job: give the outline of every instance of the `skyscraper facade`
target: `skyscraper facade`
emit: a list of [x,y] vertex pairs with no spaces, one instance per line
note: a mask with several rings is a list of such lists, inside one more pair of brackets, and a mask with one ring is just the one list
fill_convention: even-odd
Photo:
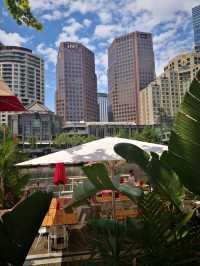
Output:
[[97,89],[97,81],[95,71],[95,62],[94,53],[80,43],[70,42],[62,42],[60,45],[57,60],[57,78],[56,101],[56,113],[63,118],[63,122],[70,121],[97,121],[98,119]]
[[155,69],[152,36],[150,33],[140,32],[133,32],[126,35],[116,38],[112,43],[108,51],[108,81],[109,103],[109,110],[110,115],[114,121],[126,121],[139,123],[139,112],[140,108],[139,97],[139,91],[148,85],[155,77]]
[[108,97],[107,93],[98,93],[97,96],[99,111],[99,121],[102,122],[107,122],[108,120]]
[[[34,55],[30,49],[20,47],[12,46],[8,46],[0,45],[0,76],[7,84],[11,90],[21,101],[25,105],[31,104],[36,100],[44,104],[44,61],[38,56]],[[1,113],[0,118],[0,123],[7,123],[7,117],[6,113]]]
[[192,80],[200,69],[200,53],[195,52],[194,52],[179,55],[174,58],[165,66],[164,71],[156,80],[152,82],[145,88],[140,91],[140,102],[143,107],[140,114],[140,124],[147,125],[158,124],[164,122],[170,122],[174,119],[186,92],[188,90]]
[[192,9],[193,26],[194,32],[194,36],[195,50],[198,52],[200,52],[200,5],[197,6],[193,8]]

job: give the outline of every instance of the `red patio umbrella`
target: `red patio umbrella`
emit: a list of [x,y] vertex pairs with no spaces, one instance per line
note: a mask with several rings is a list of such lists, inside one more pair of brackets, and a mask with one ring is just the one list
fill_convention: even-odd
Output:
[[54,177],[53,180],[55,185],[57,185],[61,184],[65,185],[67,181],[67,175],[66,177],[65,167],[64,163],[57,163],[55,169]]
[[26,111],[25,107],[22,104],[17,97],[13,95],[6,83],[2,80],[0,78],[0,112],[8,112],[15,111],[13,112],[22,111]]

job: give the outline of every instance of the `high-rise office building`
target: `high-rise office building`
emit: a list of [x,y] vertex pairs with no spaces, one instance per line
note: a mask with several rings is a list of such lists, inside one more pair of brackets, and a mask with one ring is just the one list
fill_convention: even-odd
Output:
[[200,5],[197,6],[193,8],[192,9],[193,26],[194,32],[194,36],[195,50],[198,52],[200,52]]
[[[31,50],[26,48],[19,47],[13,46],[8,46],[0,45],[0,77],[6,82],[10,89],[20,100],[24,105],[30,104],[37,100],[43,104],[44,102],[44,64],[43,59],[33,54]],[[7,124],[7,113],[0,113],[0,123],[3,123]]]
[[99,121],[102,122],[107,122],[108,120],[108,97],[107,93],[98,93],[97,96],[98,103],[99,109]]
[[97,121],[98,119],[97,87],[97,83],[95,71],[95,62],[94,53],[80,43],[70,42],[62,42],[60,45],[58,54],[57,63],[57,78],[56,101],[56,113],[63,118],[63,122],[70,121]]
[[155,77],[155,69],[152,36],[150,33],[140,32],[133,32],[126,35],[116,38],[112,43],[108,51],[108,81],[109,103],[109,114],[111,112],[112,119],[119,122],[120,121],[139,122],[139,112],[140,108],[139,97],[139,91],[148,85]]
[[147,125],[158,124],[163,122],[170,123],[174,119],[186,92],[189,88],[191,82],[196,75],[200,67],[200,53],[194,52],[179,55],[174,58],[165,66],[164,71],[156,80],[150,83],[147,87],[140,91],[140,100],[142,107],[140,115],[140,124]]

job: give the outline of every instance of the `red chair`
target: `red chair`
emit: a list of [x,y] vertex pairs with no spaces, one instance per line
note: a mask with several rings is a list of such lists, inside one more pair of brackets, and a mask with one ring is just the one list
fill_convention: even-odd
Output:
[[125,183],[125,177],[124,176],[120,176],[120,183]]

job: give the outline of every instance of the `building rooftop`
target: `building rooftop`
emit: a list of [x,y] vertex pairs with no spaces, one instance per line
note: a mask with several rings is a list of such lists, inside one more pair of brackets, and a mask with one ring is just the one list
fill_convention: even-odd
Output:
[[16,46],[9,46],[3,45],[1,42],[0,45],[0,50],[19,50],[27,52],[32,53],[32,50],[27,48]]
[[86,122],[82,121],[78,122],[74,122],[68,121],[70,122],[65,122],[63,128],[68,127],[70,127],[75,126],[73,127],[79,126],[77,127],[81,126],[85,127],[94,125],[97,126],[115,126],[122,125],[124,126],[133,125],[133,126],[137,124],[134,122]]
[[27,105],[27,110],[30,112],[52,112],[52,111],[42,104],[40,102],[36,101],[34,102],[28,106]]
[[98,92],[97,95],[99,97],[108,97],[108,94],[104,92]]

